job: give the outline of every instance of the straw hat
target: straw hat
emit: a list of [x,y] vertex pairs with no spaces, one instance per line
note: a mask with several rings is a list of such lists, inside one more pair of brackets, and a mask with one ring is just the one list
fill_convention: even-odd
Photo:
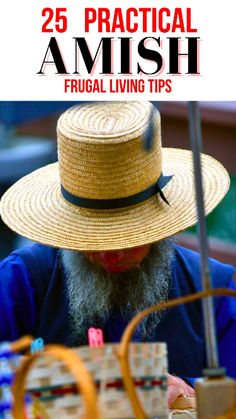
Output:
[[[112,250],[133,247],[157,241],[179,232],[196,223],[196,212],[192,157],[192,153],[186,150],[161,147],[160,114],[149,102],[114,102],[76,106],[63,113],[59,119],[57,129],[59,162],[43,167],[24,177],[11,187],[3,196],[1,202],[1,213],[3,220],[11,229],[32,240],[60,248],[84,250]],[[202,162],[205,196],[205,210],[207,214],[214,209],[229,189],[229,177],[223,166],[214,159],[206,155],[202,155]],[[147,152],[143,146],[143,138],[147,131],[150,113],[153,117],[152,121],[153,148]]]

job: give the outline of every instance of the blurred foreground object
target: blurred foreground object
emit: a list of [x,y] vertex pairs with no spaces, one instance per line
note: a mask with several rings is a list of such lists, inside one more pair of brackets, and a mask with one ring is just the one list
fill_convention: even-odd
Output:
[[[216,417],[222,415],[226,415],[236,407],[236,384],[235,380],[224,376],[214,377],[207,376],[207,377],[197,380],[196,385],[197,411],[197,415],[198,419],[208,419]],[[236,415],[235,411],[233,415]]]

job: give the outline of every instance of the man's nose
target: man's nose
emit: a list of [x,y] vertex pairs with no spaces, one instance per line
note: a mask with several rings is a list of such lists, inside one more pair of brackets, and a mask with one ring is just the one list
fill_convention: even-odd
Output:
[[104,263],[110,263],[115,264],[122,260],[123,256],[124,256],[124,252],[120,251],[116,251],[112,252],[113,251],[109,252],[100,252],[99,254],[100,260]]

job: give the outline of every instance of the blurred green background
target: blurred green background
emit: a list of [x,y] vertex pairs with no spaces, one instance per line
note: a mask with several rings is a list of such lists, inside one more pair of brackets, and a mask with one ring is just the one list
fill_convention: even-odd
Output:
[[[231,176],[231,182],[230,189],[226,196],[207,218],[207,229],[209,236],[219,239],[225,240],[232,243],[236,244],[236,176]],[[192,233],[196,233],[197,229],[195,225],[195,227],[189,228],[188,232]]]

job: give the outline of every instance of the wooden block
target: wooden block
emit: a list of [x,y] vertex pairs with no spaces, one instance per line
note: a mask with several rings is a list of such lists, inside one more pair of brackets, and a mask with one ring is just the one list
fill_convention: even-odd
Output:
[[196,401],[195,397],[183,396],[181,396],[177,398],[171,406],[171,409],[176,410],[181,410],[196,409]]

